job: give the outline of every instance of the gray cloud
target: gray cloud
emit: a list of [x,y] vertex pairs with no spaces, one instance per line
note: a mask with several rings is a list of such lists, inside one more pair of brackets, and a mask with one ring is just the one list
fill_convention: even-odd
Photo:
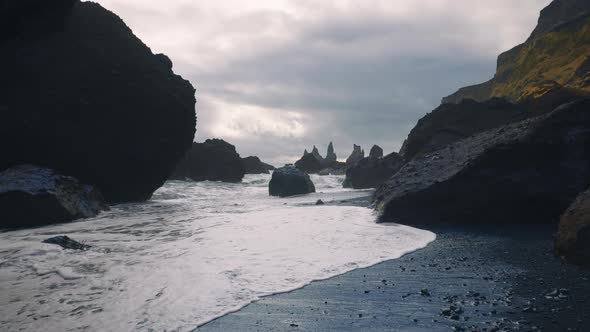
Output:
[[197,141],[213,136],[223,138],[235,144],[242,155],[256,154],[274,163],[289,162],[314,144],[324,150],[329,141],[334,141],[339,157],[345,158],[355,142],[368,150],[372,144],[379,144],[387,151],[397,150],[417,120],[438,105],[440,99],[462,86],[487,80],[493,74],[496,54],[524,40],[533,29],[539,11],[550,0],[499,0],[492,3],[468,0],[337,1],[265,1],[246,3],[238,1],[217,2],[176,0],[167,2],[139,0],[100,0],[102,4],[119,14],[138,35],[157,52],[164,52],[174,60],[175,71],[192,81],[197,88],[198,108]]

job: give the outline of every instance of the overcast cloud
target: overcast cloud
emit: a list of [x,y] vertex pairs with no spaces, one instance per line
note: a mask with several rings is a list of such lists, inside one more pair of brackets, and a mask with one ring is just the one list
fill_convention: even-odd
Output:
[[386,152],[397,151],[416,121],[439,104],[441,98],[466,85],[485,81],[493,75],[497,55],[524,41],[534,28],[539,12],[551,0],[383,0],[267,0],[249,1],[227,0],[218,1],[202,0],[98,0],[102,5],[118,14],[137,35],[156,53],[165,53],[173,60],[175,72],[190,80],[197,90],[197,142],[215,136],[235,144],[241,156],[256,155],[276,165],[296,160],[304,150],[316,144],[324,154],[328,141],[333,141],[339,158],[344,160],[351,151],[353,143],[360,144],[367,150],[374,144],[380,145]]

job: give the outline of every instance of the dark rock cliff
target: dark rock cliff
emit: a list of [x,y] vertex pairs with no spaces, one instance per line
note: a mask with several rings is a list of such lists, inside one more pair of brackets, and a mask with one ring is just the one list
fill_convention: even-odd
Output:
[[590,100],[585,100],[564,105],[548,114],[487,131],[452,144],[440,150],[413,159],[378,189],[375,195],[375,203],[383,221],[417,224],[425,222],[512,223],[534,222],[539,223],[555,223],[560,215],[576,196],[590,185]]
[[173,73],[171,61],[163,54],[154,55],[149,48],[138,39],[119,17],[95,3],[71,1],[9,0],[0,3],[0,21],[3,28],[0,37],[0,72],[2,76],[0,90],[0,151],[0,171],[19,164],[28,163],[49,167],[62,174],[74,176],[82,182],[96,186],[109,202],[141,201],[149,198],[153,192],[165,182],[176,163],[190,147],[195,133],[195,90],[188,81]]

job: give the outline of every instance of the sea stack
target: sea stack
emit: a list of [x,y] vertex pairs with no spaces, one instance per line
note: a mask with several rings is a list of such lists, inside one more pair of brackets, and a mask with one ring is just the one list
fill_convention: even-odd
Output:
[[192,147],[178,163],[170,179],[177,180],[208,181],[237,182],[241,182],[246,172],[245,167],[240,156],[236,151],[235,146],[221,139],[208,139],[202,143],[193,143]]
[[353,144],[353,150],[350,156],[347,158],[346,163],[346,168],[349,168],[353,166],[360,160],[364,158],[365,156],[364,149],[363,151],[359,145]]

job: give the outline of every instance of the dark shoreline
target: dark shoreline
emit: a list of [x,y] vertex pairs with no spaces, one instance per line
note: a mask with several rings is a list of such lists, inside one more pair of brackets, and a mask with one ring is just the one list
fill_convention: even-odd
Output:
[[196,331],[446,331],[450,330],[479,331],[590,331],[590,269],[567,264],[553,253],[553,234],[556,227],[544,225],[512,226],[467,228],[463,227],[429,227],[437,235],[437,239],[427,247],[396,260],[387,261],[368,268],[356,270],[327,280],[315,282],[301,289],[264,298],[234,313],[229,314],[199,327]]

